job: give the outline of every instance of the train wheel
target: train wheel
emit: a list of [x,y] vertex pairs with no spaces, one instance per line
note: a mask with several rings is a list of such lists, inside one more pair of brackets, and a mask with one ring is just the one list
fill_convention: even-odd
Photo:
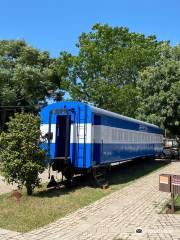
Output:
[[71,181],[74,175],[74,172],[71,166],[67,166],[63,169],[62,173],[65,178],[69,181]]

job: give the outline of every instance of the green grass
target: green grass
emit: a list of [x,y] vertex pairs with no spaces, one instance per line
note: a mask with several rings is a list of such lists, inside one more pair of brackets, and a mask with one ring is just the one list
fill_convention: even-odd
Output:
[[[180,196],[176,196],[175,199],[175,212],[176,214],[180,214]],[[165,204],[163,214],[164,212],[165,214],[167,209],[171,209],[171,200],[170,200]]]
[[107,195],[129,184],[135,180],[141,177],[166,165],[168,162],[158,161],[138,161],[122,164],[118,166],[112,168],[110,176],[110,186],[108,189],[104,190],[92,186],[87,178],[76,177],[76,186],[70,189],[64,188],[57,190],[53,190],[47,189],[43,186],[35,190],[34,194],[29,197],[24,193],[19,203],[14,199],[6,199],[11,194],[5,194],[0,196],[0,228],[12,230],[20,232],[26,232],[45,225],[58,219],[62,217]]
[[[180,195],[179,195],[175,197],[175,214],[180,214]],[[167,213],[167,210],[168,212],[171,208],[171,200],[168,200],[164,205],[160,213],[164,213],[163,214]]]
[[176,213],[179,214],[180,214],[180,197],[179,195],[176,199],[175,205],[176,207]]
[[[165,214],[165,213],[169,213],[169,210],[171,210],[171,200],[168,200],[164,205],[161,210],[160,213]],[[175,199],[175,214],[180,214],[180,196],[176,196]]]
[[59,218],[64,216],[69,213],[74,211],[81,207],[91,203],[104,196],[108,194],[108,190],[107,192],[97,189],[85,187],[84,189],[80,188],[73,191],[51,190],[46,190],[44,187],[36,191],[33,196],[29,197],[24,194],[20,202],[19,203],[14,200],[7,200],[5,196],[0,197],[0,207],[1,211],[0,216],[0,227],[21,232],[26,232],[33,229],[47,224]]

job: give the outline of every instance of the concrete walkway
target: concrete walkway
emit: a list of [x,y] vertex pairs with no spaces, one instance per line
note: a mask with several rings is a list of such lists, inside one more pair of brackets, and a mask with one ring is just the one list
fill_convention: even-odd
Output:
[[[90,205],[83,208],[53,223],[34,231],[24,234],[22,234],[5,230],[0,230],[0,240],[12,239],[13,240],[81,240],[103,240],[128,239],[132,240],[141,239],[149,239],[154,240],[159,239],[166,240],[171,239],[176,240],[180,239],[180,215],[170,215],[158,214],[162,206],[169,198],[171,194],[159,192],[158,188],[159,176],[160,173],[167,173],[180,174],[180,162],[173,162],[167,166],[136,181],[130,185],[103,198]],[[142,228],[142,233],[137,233],[135,232],[137,228]]]

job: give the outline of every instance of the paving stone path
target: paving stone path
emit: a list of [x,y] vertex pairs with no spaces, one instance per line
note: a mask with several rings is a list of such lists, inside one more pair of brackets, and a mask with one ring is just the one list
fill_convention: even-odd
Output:
[[[162,214],[158,214],[162,206],[170,197],[169,193],[158,192],[159,173],[167,173],[180,174],[180,162],[173,162],[167,166],[142,178],[139,179],[130,185],[111,194],[77,211],[46,226],[36,230],[23,234],[0,229],[0,240],[5,240],[9,239],[16,240],[67,240],[115,240],[119,239],[138,240],[144,239],[153,240],[180,240],[180,215]],[[137,228],[142,228],[142,233],[136,233]]]

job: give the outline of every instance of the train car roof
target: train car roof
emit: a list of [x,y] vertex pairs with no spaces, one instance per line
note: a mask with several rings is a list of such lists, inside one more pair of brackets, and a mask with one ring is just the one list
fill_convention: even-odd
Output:
[[106,110],[96,107],[89,103],[87,103],[76,101],[63,101],[61,102],[56,102],[48,105],[41,109],[44,110],[50,107],[50,106],[53,107],[53,105],[56,109],[58,106],[59,105],[66,104],[71,105],[71,104],[75,106],[76,105],[85,105],[85,104],[92,109],[92,112],[102,115],[104,115],[117,118],[131,122],[137,123],[139,124],[143,124],[147,126],[160,129],[161,128],[156,125],[139,120],[133,118],[127,117],[123,115]]
[[116,113],[109,111],[99,108],[95,107],[88,104],[90,106],[91,106],[91,107],[95,113],[97,113],[101,115],[101,114],[104,115],[117,118],[125,120],[132,122],[146,125],[151,127],[158,128],[160,129],[161,128],[156,125],[146,122],[139,120],[133,118],[118,114],[119,113]]

